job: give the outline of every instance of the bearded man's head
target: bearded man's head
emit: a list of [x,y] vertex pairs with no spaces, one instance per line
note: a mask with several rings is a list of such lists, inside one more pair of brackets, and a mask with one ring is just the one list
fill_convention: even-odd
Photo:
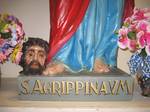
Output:
[[26,75],[41,75],[43,71],[44,70],[46,65],[45,62],[46,64],[47,55],[49,51],[49,46],[47,42],[47,41],[44,40],[39,38],[29,38],[27,42],[23,43],[23,49],[22,47],[23,54],[21,58],[21,60],[19,64],[23,67],[23,73]]

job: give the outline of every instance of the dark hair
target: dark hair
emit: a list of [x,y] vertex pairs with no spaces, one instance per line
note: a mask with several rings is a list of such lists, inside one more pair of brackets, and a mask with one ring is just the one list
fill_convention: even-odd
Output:
[[22,52],[23,54],[20,61],[19,65],[23,67],[25,67],[25,54],[28,48],[35,45],[39,46],[43,48],[44,48],[44,49],[48,55],[49,50],[49,46],[48,42],[42,39],[35,37],[30,37],[27,39],[29,40],[23,43]]

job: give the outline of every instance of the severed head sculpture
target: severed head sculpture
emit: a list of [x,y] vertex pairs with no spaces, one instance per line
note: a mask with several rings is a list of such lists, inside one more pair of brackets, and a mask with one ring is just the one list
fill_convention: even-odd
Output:
[[42,39],[38,38],[34,38],[30,37],[24,44],[23,42],[23,46],[22,50],[23,54],[22,56],[19,64],[23,67],[23,71],[20,73],[23,73],[25,75],[41,75],[46,66],[46,63],[47,55],[49,51],[49,47],[48,42]]

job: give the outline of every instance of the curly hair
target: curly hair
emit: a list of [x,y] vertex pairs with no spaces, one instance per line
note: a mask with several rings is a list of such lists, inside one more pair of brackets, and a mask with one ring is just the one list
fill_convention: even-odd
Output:
[[23,67],[25,67],[25,63],[26,65],[25,61],[25,57],[26,51],[27,51],[29,47],[34,46],[34,45],[39,46],[43,48],[45,49],[43,50],[45,50],[47,54],[46,55],[48,54],[49,50],[49,46],[48,42],[42,39],[35,37],[30,37],[29,36],[28,41],[24,42],[23,45],[22,52],[23,54],[20,61],[19,65]]

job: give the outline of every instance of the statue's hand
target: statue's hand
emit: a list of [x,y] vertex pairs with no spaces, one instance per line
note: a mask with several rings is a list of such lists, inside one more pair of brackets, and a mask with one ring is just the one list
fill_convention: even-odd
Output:
[[65,71],[65,68],[63,64],[59,63],[53,63],[49,65],[48,65],[44,71],[43,70],[43,75],[54,75],[59,74]]

